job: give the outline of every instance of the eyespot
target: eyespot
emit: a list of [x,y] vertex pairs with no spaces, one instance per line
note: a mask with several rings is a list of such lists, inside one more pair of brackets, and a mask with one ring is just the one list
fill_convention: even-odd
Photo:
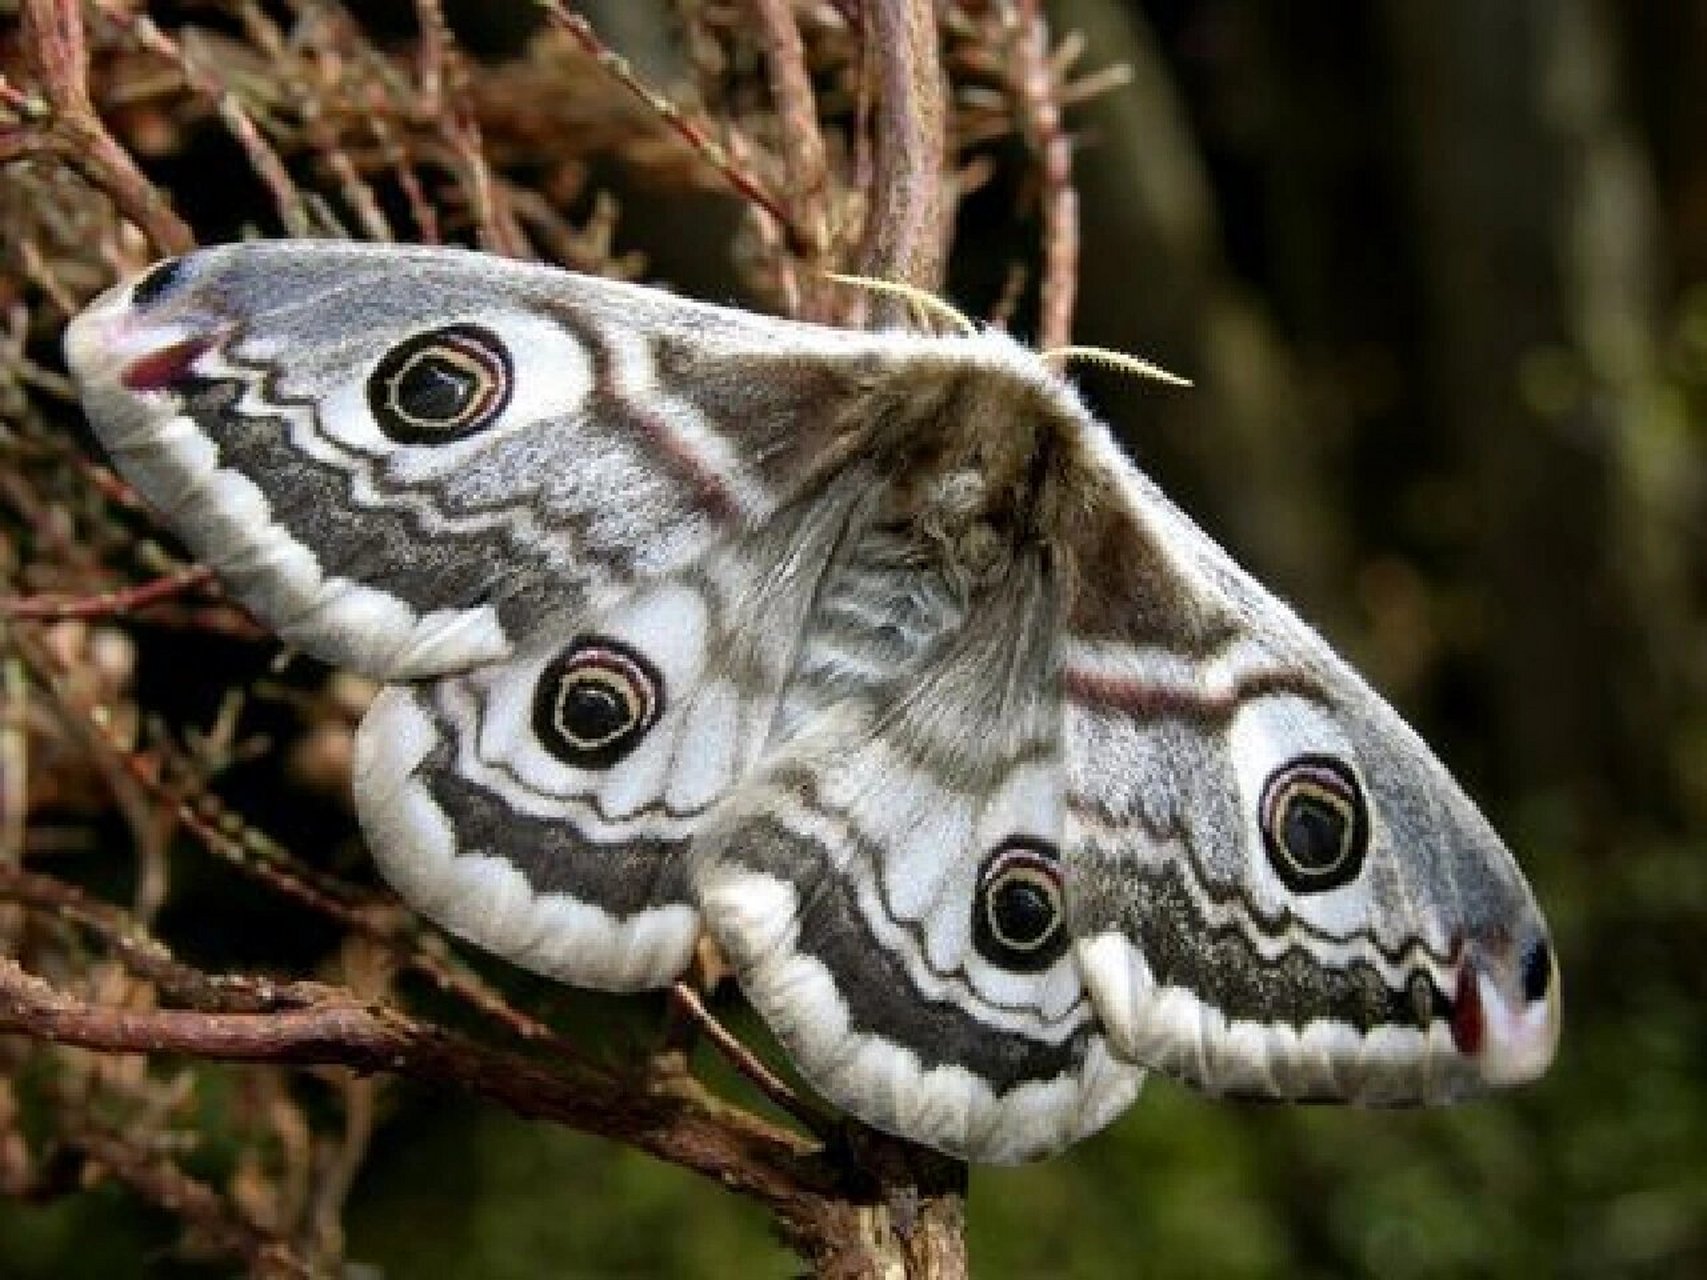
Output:
[[1274,770],[1263,787],[1260,810],[1261,833],[1272,867],[1288,887],[1305,893],[1320,892],[1347,884],[1359,875],[1368,840],[1368,818],[1360,785],[1349,766],[1332,756],[1302,755]]
[[607,638],[582,635],[546,666],[536,686],[533,710],[534,729],[542,745],[555,756],[578,769],[606,769],[629,753],[658,719],[664,704],[662,677],[651,663],[627,645]]
[[391,439],[408,444],[439,444],[462,438],[492,423],[508,404],[513,380],[509,357],[500,339],[487,329],[463,323],[418,334],[397,345],[382,358],[369,378],[367,393],[369,407],[382,432]]
[[1031,973],[1045,969],[1063,954],[1067,943],[1059,857],[1052,845],[1015,836],[1003,842],[989,855],[980,871],[972,906],[972,935],[975,947],[983,957],[1005,969]]

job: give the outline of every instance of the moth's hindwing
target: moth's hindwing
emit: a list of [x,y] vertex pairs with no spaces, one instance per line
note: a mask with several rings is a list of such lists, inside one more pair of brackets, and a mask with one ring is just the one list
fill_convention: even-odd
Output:
[[540,625],[507,661],[429,682],[386,689],[362,723],[356,772],[358,807],[372,847],[388,878],[418,909],[469,939],[530,968],[581,985],[622,991],[668,984],[686,969],[701,924],[689,873],[692,841],[718,804],[753,768],[776,714],[794,645],[835,538],[864,487],[850,476],[811,503],[796,504],[752,536],[717,547],[692,566],[638,590],[611,608]]
[[1105,1125],[1131,1101],[1143,1075],[1134,1063],[1114,1058],[1076,968],[1066,912],[1058,700],[1055,686],[1051,591],[1036,560],[1016,566],[993,594],[970,602],[950,574],[917,566],[907,580],[893,577],[898,538],[867,528],[829,576],[785,699],[784,717],[754,779],[725,803],[698,845],[697,882],[709,925],[731,958],[749,997],[817,1088],[873,1124],[970,1158],[1007,1163],[1052,1152]]

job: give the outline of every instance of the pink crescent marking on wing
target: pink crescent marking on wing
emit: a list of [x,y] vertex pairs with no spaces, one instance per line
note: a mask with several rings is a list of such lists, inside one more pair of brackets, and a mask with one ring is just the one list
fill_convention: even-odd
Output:
[[1210,691],[1178,685],[1160,685],[1129,676],[1094,673],[1068,665],[1062,672],[1062,688],[1067,699],[1085,707],[1118,710],[1138,718],[1152,719],[1189,718],[1223,720],[1231,716],[1244,703],[1254,698],[1286,693],[1323,705],[1329,700],[1319,684],[1297,672],[1281,670],[1258,671],[1241,677],[1226,691]]
[[186,380],[194,361],[217,345],[222,335],[215,333],[193,335],[138,357],[123,366],[119,380],[124,389],[134,392],[149,392],[167,389]]
[[1484,1041],[1485,1021],[1474,965],[1465,962],[1460,968],[1455,988],[1450,1027],[1455,1046],[1461,1054],[1472,1057],[1480,1052]]
[[730,524],[746,514],[743,506],[727,479],[706,463],[701,454],[677,434],[665,418],[644,408],[628,397],[622,396],[623,402],[676,471],[684,476],[706,508],[720,521]]

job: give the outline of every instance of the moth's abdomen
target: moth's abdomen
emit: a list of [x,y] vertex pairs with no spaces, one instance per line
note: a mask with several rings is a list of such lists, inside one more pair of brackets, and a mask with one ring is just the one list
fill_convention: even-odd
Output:
[[931,564],[915,540],[891,530],[868,526],[850,529],[846,545],[827,571],[804,631],[785,691],[772,741],[785,742],[817,716],[841,702],[866,698],[916,667],[932,646],[963,624],[967,603],[943,567]]

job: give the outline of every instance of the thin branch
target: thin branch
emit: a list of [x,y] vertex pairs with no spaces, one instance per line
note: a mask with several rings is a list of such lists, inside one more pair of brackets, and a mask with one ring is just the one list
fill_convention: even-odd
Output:
[[765,188],[751,172],[734,162],[725,147],[713,138],[706,124],[689,116],[681,108],[653,90],[638,77],[627,60],[606,45],[585,17],[565,9],[557,0],[537,0],[552,25],[568,33],[599,67],[646,105],[729,183],[730,187],[777,222],[792,253],[810,258],[810,239],[774,194]]
[[82,739],[131,779],[156,796],[199,842],[226,862],[293,901],[379,943],[435,985],[524,1040],[551,1046],[567,1058],[576,1052],[552,1027],[513,1007],[452,956],[443,942],[389,899],[366,894],[296,859],[269,837],[238,819],[186,769],[175,783],[167,781],[159,747],[152,756],[132,750],[113,733],[115,718],[107,707],[91,703],[72,686],[48,649],[21,627],[11,637],[29,669],[48,689]]
[[[947,153],[947,92],[940,56],[936,16],[930,0],[869,0],[869,47],[879,77],[875,117],[874,187],[860,259],[860,273],[874,278],[906,283],[935,293],[944,277],[950,202],[944,179]],[[885,322],[900,323],[905,319],[905,304],[879,298],[874,309]]]
[[369,110],[365,115],[365,124],[387,166],[397,181],[416,231],[416,239],[423,244],[440,244],[443,239],[438,212],[427,198],[414,162],[398,138],[386,113],[387,101],[384,89],[377,82],[369,85],[367,91]]
[[813,1141],[722,1104],[687,1075],[653,1081],[648,1089],[562,1059],[546,1064],[426,1024],[395,1008],[364,1003],[337,988],[294,983],[293,991],[314,998],[302,1007],[262,1015],[165,1009],[143,1010],[97,1006],[58,989],[0,956],[0,1030],[105,1053],[181,1054],[204,1059],[302,1066],[344,1066],[362,1073],[381,1071],[478,1093],[524,1116],[557,1122],[593,1134],[618,1139],[759,1200],[790,1222],[823,1212],[815,1203],[836,1181],[833,1170],[815,1158]]
[[206,1010],[242,1013],[268,1013],[303,1003],[303,997],[293,994],[293,984],[281,984],[267,979],[213,976],[175,959],[164,945],[149,935],[121,908],[91,897],[74,885],[0,862],[0,901],[10,902],[52,919],[71,923],[98,937],[130,972],[149,981],[172,1000]]
[[280,66],[295,61],[297,74],[281,76],[281,84],[302,122],[308,140],[335,177],[347,204],[354,212],[367,239],[384,242],[396,239],[371,185],[362,177],[355,163],[327,121],[322,96],[312,91],[309,69],[302,64],[276,24],[265,14],[257,0],[241,0],[237,8],[247,34],[257,48]]
[[467,190],[481,247],[514,259],[531,259],[534,255],[526,234],[508,200],[504,184],[496,179],[486,155],[481,126],[474,110],[467,65],[449,27],[440,0],[415,0],[416,16],[422,32],[423,97],[436,108],[442,132],[461,171],[462,184]]
[[164,32],[148,15],[135,13],[112,0],[101,0],[101,10],[139,45],[175,66],[191,90],[211,103],[231,137],[241,147],[251,167],[269,191],[284,228],[292,236],[307,236],[314,232],[308,206],[279,154],[261,133],[239,96],[227,85],[215,69]]
[[[62,314],[70,316],[79,309],[77,302],[57,276],[34,240],[26,237],[17,244],[21,263],[30,279],[48,295]],[[75,388],[68,378],[35,365],[24,353],[23,336],[20,332],[17,350],[8,352],[8,366],[21,378],[27,379],[67,400],[75,399]]]
[[21,862],[25,842],[29,770],[28,691],[22,664],[10,653],[0,653],[0,870]]
[[190,590],[211,587],[215,582],[214,574],[207,566],[196,564],[141,584],[107,592],[74,596],[32,596],[0,601],[0,611],[15,618],[39,620],[88,619],[127,615],[148,606],[180,595]]
[[1014,59],[1012,65],[1026,131],[1039,151],[1042,165],[1043,259],[1038,347],[1046,351],[1071,344],[1079,255],[1078,198],[1072,175],[1072,144],[1062,125],[1056,69],[1050,56],[1048,25],[1038,0],[1017,0],[1009,0],[1003,13],[1014,25]]
[[726,1060],[770,1101],[805,1126],[810,1132],[824,1138],[829,1131],[824,1116],[809,1106],[779,1077],[710,1013],[697,993],[684,982],[676,982],[671,989],[672,1000],[693,1022]]
[[800,234],[809,263],[818,261],[827,245],[827,200],[829,189],[829,171],[814,91],[806,64],[805,49],[790,0],[753,0],[753,7],[761,29],[771,90],[777,111],[781,153],[794,206],[799,215]]
[[52,150],[113,202],[122,216],[133,222],[162,254],[182,254],[195,246],[194,234],[106,129],[94,110],[87,86],[88,54],[80,4],[75,0],[25,0],[21,7],[21,43],[26,63],[49,110],[38,126]]
[[180,1218],[202,1246],[223,1256],[239,1258],[245,1263],[251,1276],[271,1280],[312,1277],[314,1271],[286,1242],[248,1220],[234,1205],[207,1184],[189,1176],[169,1160],[149,1153],[130,1139],[84,1119],[63,1122],[57,1137],[148,1201]]

